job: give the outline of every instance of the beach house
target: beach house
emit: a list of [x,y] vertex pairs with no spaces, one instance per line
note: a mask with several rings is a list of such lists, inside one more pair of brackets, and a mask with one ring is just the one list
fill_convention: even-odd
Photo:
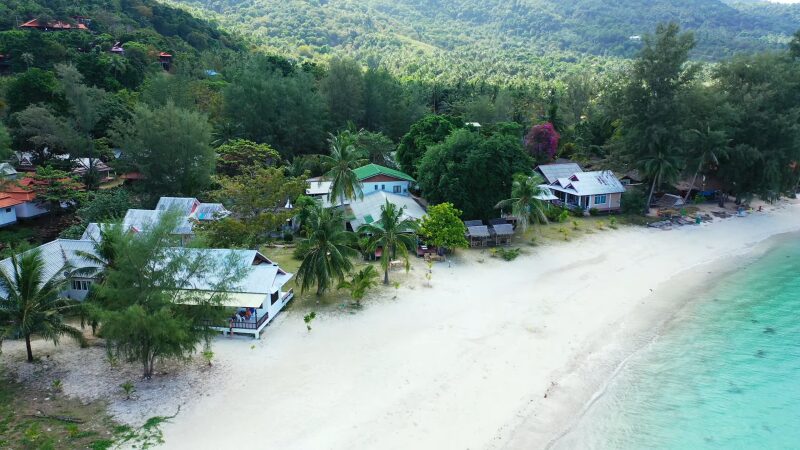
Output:
[[[368,164],[354,170],[362,191],[365,195],[369,193],[381,191],[406,196],[410,195],[409,188],[415,181],[411,176],[398,170],[375,164]],[[331,180],[327,180],[323,177],[315,177],[307,180],[309,186],[306,190],[306,195],[319,198],[329,197],[332,186]]]
[[[284,290],[284,286],[293,276],[262,254],[254,250],[209,249],[192,249],[176,247],[166,251],[166,258],[179,257],[202,258],[219,267],[234,267],[242,269],[241,277],[232,285],[223,287],[219,280],[187,276],[175,284],[180,287],[175,299],[188,305],[206,297],[214,297],[220,299],[220,305],[228,309],[231,315],[222,322],[212,324],[212,328],[220,332],[250,335],[257,339],[267,325],[294,296],[293,289]],[[35,248],[44,262],[42,280],[48,280],[54,277],[68,280],[67,288],[61,293],[64,297],[81,301],[85,299],[92,285],[97,282],[103,268],[95,261],[88,259],[83,255],[96,255],[94,242],[86,239],[76,240],[58,239]],[[14,273],[11,257],[0,261],[0,269],[8,275]],[[0,302],[8,294],[0,289]],[[237,314],[246,310],[247,314]]]
[[580,208],[587,211],[594,210],[601,212],[615,212],[621,210],[621,195],[625,192],[625,188],[617,177],[610,170],[603,170],[584,172],[577,163],[565,163],[561,164],[539,165],[535,170],[542,175],[547,182],[541,186],[547,188],[557,199],[552,201],[556,204],[563,205],[569,208]]

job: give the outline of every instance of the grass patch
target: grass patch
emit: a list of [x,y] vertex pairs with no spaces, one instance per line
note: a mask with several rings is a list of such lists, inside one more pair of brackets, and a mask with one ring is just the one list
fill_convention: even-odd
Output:
[[[32,389],[10,380],[0,370],[0,448],[29,449],[45,450],[49,449],[86,448],[102,450],[110,448],[113,444],[113,436],[116,425],[106,412],[106,405],[100,402],[83,405],[80,401],[60,395]],[[70,423],[60,420],[42,417],[42,416],[67,417],[82,421],[82,423]]]

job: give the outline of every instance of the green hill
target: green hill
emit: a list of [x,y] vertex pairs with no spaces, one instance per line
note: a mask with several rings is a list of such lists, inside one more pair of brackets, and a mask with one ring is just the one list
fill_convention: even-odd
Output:
[[676,21],[684,28],[695,31],[699,42],[693,57],[705,60],[715,60],[738,52],[757,51],[783,46],[798,26],[797,16],[800,6],[727,3],[716,0],[579,0],[566,2],[555,0],[172,0],[218,19],[225,26],[251,36],[266,47],[302,57],[315,57],[332,53],[353,55],[365,62],[379,62],[398,73],[429,79],[446,73],[456,78],[506,79],[535,77],[550,78],[561,74],[576,61],[591,65],[605,65],[615,58],[632,56],[642,43],[635,37],[652,31],[659,22]]

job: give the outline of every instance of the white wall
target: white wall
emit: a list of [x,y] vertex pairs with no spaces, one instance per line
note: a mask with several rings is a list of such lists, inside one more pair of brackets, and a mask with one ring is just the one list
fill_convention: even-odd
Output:
[[10,225],[16,223],[17,219],[15,206],[0,208],[0,227]]
[[15,206],[17,219],[18,218],[22,219],[34,217],[45,214],[49,211],[37,205],[33,202],[25,202],[25,203]]
[[[401,195],[409,195],[408,189],[410,183],[407,181],[380,181],[378,182],[368,182],[362,183],[362,190],[364,195],[381,190],[392,193],[397,193]],[[395,186],[399,186],[399,192],[394,191]]]

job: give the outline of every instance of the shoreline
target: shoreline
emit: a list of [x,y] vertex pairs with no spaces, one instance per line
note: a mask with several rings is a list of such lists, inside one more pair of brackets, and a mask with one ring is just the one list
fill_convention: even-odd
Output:
[[[767,237],[750,248],[727,255],[721,255],[717,259],[700,263],[677,274],[662,283],[663,287],[679,280],[682,285],[679,293],[664,293],[660,288],[658,294],[653,295],[657,302],[667,302],[676,298],[682,299],[678,304],[673,304],[669,316],[653,324],[653,331],[643,333],[641,337],[642,342],[631,346],[626,354],[606,377],[580,409],[568,419],[558,432],[554,432],[543,447],[548,450],[558,445],[560,441],[569,435],[597,402],[606,395],[609,387],[626,367],[630,360],[648,349],[673,326],[683,313],[700,305],[705,294],[717,288],[724,279],[753,265],[778,248],[784,241],[800,239],[800,230],[777,234]],[[732,256],[743,257],[743,261],[725,260]]]
[[[665,231],[636,227],[592,233],[567,242],[528,248],[512,263],[489,257],[488,251],[465,251],[448,263],[437,263],[429,286],[422,263],[415,263],[410,274],[393,273],[403,286],[376,289],[358,310],[331,307],[320,311],[309,333],[302,319],[308,308],[292,308],[277,317],[260,340],[219,338],[214,341],[214,367],[174,368],[137,388],[143,397],[133,402],[119,399],[118,382],[108,382],[107,391],[85,380],[105,376],[106,364],[79,364],[85,351],[66,343],[50,351],[57,362],[72,361],[69,374],[62,375],[65,393],[81,398],[104,397],[116,419],[137,425],[153,415],[172,415],[179,405],[181,413],[163,427],[166,449],[216,448],[227,445],[234,435],[239,448],[332,449],[544,448],[572,425],[630,352],[643,345],[690,301],[693,292],[724,272],[742,267],[778,236],[800,230],[800,201],[782,202],[765,213]],[[6,361],[19,360],[21,348],[17,343],[6,342]],[[128,377],[128,367],[113,377]]]

